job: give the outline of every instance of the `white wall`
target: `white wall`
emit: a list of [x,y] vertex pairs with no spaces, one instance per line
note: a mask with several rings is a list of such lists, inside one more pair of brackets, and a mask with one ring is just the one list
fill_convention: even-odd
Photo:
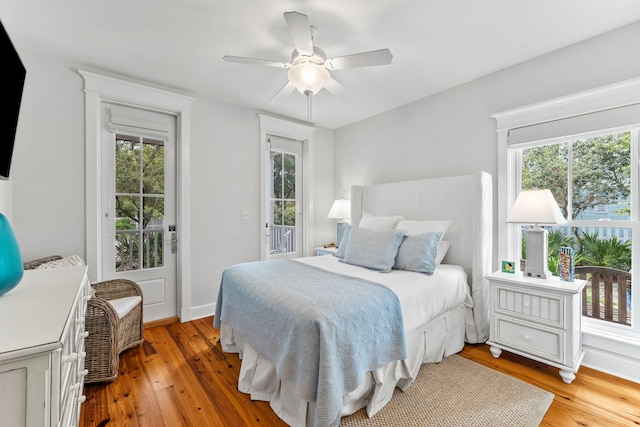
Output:
[[[20,52],[27,73],[12,165],[9,192],[6,185],[0,186],[0,205],[12,207],[12,224],[25,260],[54,254],[86,256],[85,239],[85,178],[84,103],[83,80],[76,70],[87,67],[59,62],[54,59],[29,52]],[[259,120],[256,111],[189,94],[195,97],[191,113],[191,241],[191,308],[203,315],[212,314],[222,270],[233,263],[260,259],[259,234],[262,230],[259,224]],[[315,170],[313,193],[314,239],[311,246],[327,242],[334,224],[325,218],[333,200],[333,131],[318,129],[314,140]],[[241,210],[248,210],[253,213],[251,221],[241,221]]]
[[[493,175],[495,192],[497,190],[497,139],[495,120],[489,116],[497,112],[564,95],[640,76],[640,57],[637,53],[637,42],[640,38],[640,22],[510,68],[339,129],[335,131],[336,192],[347,192],[351,185],[364,185],[402,180],[470,173],[483,169]],[[494,198],[494,212],[497,212],[497,199]],[[493,261],[497,268],[497,254]]]
[[[482,169],[493,175],[494,194],[501,190],[497,187],[498,160],[496,125],[490,114],[625,80],[640,77],[640,58],[637,47],[640,36],[640,21],[621,29],[521,64],[354,124],[338,129],[335,134],[336,189],[341,192],[355,184],[363,185],[408,179],[470,173]],[[585,331],[583,338],[587,353],[583,364],[640,382],[640,341],[629,349]],[[498,269],[497,244],[494,244],[494,267]],[[494,242],[497,242],[498,224],[494,223]],[[497,212],[497,197],[494,197],[494,212]]]

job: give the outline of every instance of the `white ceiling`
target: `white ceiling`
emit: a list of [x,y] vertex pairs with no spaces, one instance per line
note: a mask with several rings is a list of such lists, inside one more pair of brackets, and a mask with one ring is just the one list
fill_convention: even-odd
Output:
[[313,97],[313,124],[329,128],[337,128],[625,25],[640,20],[640,1],[636,0],[57,0],[0,0],[0,18],[19,52],[24,49],[65,58],[91,70],[100,71],[171,88],[193,96],[204,96],[303,121],[307,119],[306,98],[297,92],[276,104],[268,102],[286,82],[286,70],[262,66],[228,63],[221,60],[224,55],[244,56],[289,62],[293,46],[283,15],[287,11],[297,11],[308,15],[311,24],[320,30],[314,42],[332,57],[389,47],[394,57],[390,65],[334,71],[331,75],[349,91],[353,101],[347,105],[323,90]]

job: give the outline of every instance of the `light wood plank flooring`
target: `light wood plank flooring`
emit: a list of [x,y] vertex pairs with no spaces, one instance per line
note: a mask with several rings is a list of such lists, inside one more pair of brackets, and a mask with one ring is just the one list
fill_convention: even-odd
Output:
[[[145,344],[121,354],[119,378],[111,384],[87,384],[84,390],[87,400],[82,406],[80,426],[89,427],[119,426],[166,427],[192,426],[197,427],[241,427],[245,426],[286,427],[285,423],[275,416],[267,402],[252,401],[236,389],[240,362],[237,355],[224,353],[218,343],[219,331],[212,326],[213,318],[209,317],[190,322],[165,324],[145,328]],[[556,396],[541,425],[548,426],[640,426],[640,384],[628,381],[582,366],[574,382],[570,385],[563,383],[558,374],[558,369],[506,352],[498,359],[492,358],[487,345],[467,345],[460,354],[473,361],[513,376],[551,392]]]

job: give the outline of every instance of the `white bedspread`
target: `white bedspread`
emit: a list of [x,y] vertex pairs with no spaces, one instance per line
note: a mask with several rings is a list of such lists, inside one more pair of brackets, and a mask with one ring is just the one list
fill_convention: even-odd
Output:
[[397,295],[401,303],[405,332],[409,333],[416,328],[427,323],[432,319],[458,305],[463,304],[472,307],[472,301],[467,282],[467,276],[462,267],[456,265],[444,264],[438,265],[433,275],[429,276],[424,274],[400,270],[394,270],[388,274],[340,262],[338,258],[330,255],[312,257],[300,258],[297,261],[338,273],[358,277],[385,285]]

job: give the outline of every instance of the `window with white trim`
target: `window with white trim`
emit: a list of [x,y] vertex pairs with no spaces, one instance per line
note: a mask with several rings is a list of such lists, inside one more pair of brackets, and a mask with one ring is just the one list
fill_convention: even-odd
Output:
[[[577,268],[589,280],[583,294],[583,315],[595,319],[629,327],[632,320],[631,300],[632,296],[632,283],[628,278],[631,270],[633,233],[630,223],[632,211],[631,203],[632,175],[636,175],[636,164],[631,161],[632,145],[635,153],[638,143],[638,128],[570,137],[551,141],[532,141],[522,144],[508,145],[515,163],[515,170],[521,172],[513,177],[516,188],[526,189],[547,188],[551,190],[568,223],[544,228],[549,230],[548,249],[548,266],[553,275],[558,275],[561,247],[572,247],[575,254],[575,266],[582,267],[604,267],[602,275]],[[523,252],[515,256],[527,259],[523,243]]]
[[[506,218],[519,191],[530,188],[550,188],[567,219],[567,223],[550,228],[549,262],[552,272],[557,262],[556,246],[571,245],[576,251],[576,265],[592,265],[620,270],[625,283],[600,277],[597,281],[599,289],[584,292],[583,301],[603,306],[597,316],[589,307],[582,323],[586,328],[616,335],[632,336],[636,338],[640,335],[640,297],[639,275],[632,267],[640,262],[639,240],[638,189],[640,185],[638,169],[638,136],[640,128],[640,78],[496,114],[499,150],[498,197],[498,259],[515,260],[522,256],[522,234],[520,225],[506,223]],[[605,311],[614,315],[614,320],[601,320]]]

